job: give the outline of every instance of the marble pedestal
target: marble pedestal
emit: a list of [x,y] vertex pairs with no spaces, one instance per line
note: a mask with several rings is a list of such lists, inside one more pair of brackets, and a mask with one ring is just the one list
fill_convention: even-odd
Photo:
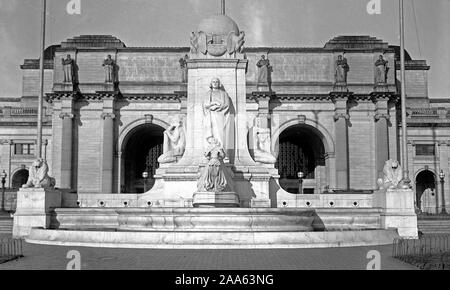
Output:
[[13,230],[13,238],[21,238],[27,236],[30,232],[31,228],[36,227],[43,228],[47,228],[50,226],[51,214],[51,210],[62,206],[62,195],[60,191],[41,188],[21,188],[17,194],[17,208],[14,215]]
[[418,238],[417,216],[415,212],[414,199],[414,192],[410,189],[388,189],[386,190],[381,190],[374,193],[374,199],[373,197],[374,206],[381,207],[383,210],[381,216],[381,225],[383,229],[393,228],[397,228],[398,234],[402,237],[411,237]]
[[217,208],[230,207],[240,207],[239,195],[234,192],[196,192],[193,196],[193,207],[213,207]]

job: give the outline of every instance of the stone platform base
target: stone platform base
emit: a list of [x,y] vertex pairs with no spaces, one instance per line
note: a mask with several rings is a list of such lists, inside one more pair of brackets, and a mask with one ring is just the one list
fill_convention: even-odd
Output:
[[216,208],[231,207],[240,207],[239,195],[234,192],[196,192],[193,196],[193,207],[212,207]]
[[170,231],[148,232],[113,231],[85,231],[63,230],[49,230],[34,228],[25,240],[29,243],[64,246],[104,247],[111,248],[143,248],[198,249],[267,248],[313,248],[336,247],[365,246],[370,246],[391,244],[398,235],[395,230],[340,231],[332,232],[210,232],[176,232]]

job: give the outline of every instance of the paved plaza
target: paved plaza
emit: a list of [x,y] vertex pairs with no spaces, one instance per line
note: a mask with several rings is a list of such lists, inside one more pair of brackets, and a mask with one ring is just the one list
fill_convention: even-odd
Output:
[[392,246],[386,246],[341,248],[313,249],[265,249],[257,250],[253,249],[209,250],[184,250],[138,249],[120,249],[52,246],[23,243],[24,258],[0,264],[0,270],[64,270],[69,260],[66,256],[69,250],[78,250],[81,255],[81,270],[120,270],[231,270],[365,270],[369,261],[366,257],[369,250],[378,250],[381,254],[381,270],[413,270],[417,268],[397,260],[391,257]]

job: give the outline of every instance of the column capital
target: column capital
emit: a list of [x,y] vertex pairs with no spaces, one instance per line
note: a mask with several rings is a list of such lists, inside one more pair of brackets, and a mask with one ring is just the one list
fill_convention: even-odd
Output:
[[101,116],[102,119],[105,120],[107,118],[115,119],[116,115],[115,117],[115,114],[111,113],[102,113]]
[[65,112],[59,114],[59,118],[63,119],[68,118],[72,119],[74,118],[74,114],[69,113]]
[[336,112],[334,116],[334,120],[335,122],[339,120],[340,118],[344,118],[345,120],[349,120],[350,118],[349,114],[345,113],[340,113]]
[[409,140],[407,142],[408,145],[415,146],[416,145],[415,141]]
[[387,122],[388,121],[390,120],[390,116],[389,114],[385,114],[377,113],[374,115],[374,119],[376,123],[377,122],[382,118],[385,118]]
[[437,142],[437,145],[440,146],[449,146],[450,144],[449,144],[450,142],[449,141],[441,140]]

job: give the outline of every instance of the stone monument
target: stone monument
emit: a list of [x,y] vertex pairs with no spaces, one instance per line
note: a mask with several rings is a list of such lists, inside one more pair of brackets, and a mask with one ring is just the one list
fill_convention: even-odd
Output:
[[400,165],[397,160],[387,160],[383,169],[384,177],[379,179],[378,182],[380,189],[373,194],[373,203],[374,207],[380,207],[383,211],[381,215],[381,226],[386,229],[391,228],[397,228],[399,235],[403,237],[410,237],[417,238],[418,234],[417,221],[414,198],[414,193],[408,184],[403,179],[402,167]]
[[28,235],[32,227],[48,228],[50,224],[51,212],[52,208],[61,207],[62,203],[62,197],[61,192],[54,189],[55,183],[55,179],[48,175],[48,166],[45,160],[41,158],[39,158],[33,162],[29,170],[29,177],[27,183],[17,192],[17,208],[14,216],[13,237],[20,238]]
[[[246,73],[248,62],[243,52],[243,46],[245,42],[245,33],[241,31],[233,20],[224,14],[212,15],[201,21],[197,28],[190,36],[190,54],[180,64],[187,62],[187,92],[185,126],[185,149],[181,159],[175,161],[172,150],[172,128],[168,128],[165,134],[165,151],[159,159],[165,163],[155,173],[155,185],[150,191],[142,196],[143,200],[152,200],[153,204],[164,207],[193,205],[200,206],[227,207],[231,206],[252,207],[270,207],[269,188],[269,179],[277,174],[277,170],[260,162],[255,162],[249,154],[246,100]],[[216,167],[218,176],[226,176],[227,185],[233,187],[220,190],[220,181],[212,190],[202,182],[208,172],[216,171],[211,169]],[[261,129],[258,156],[261,161],[267,148],[265,133]]]

